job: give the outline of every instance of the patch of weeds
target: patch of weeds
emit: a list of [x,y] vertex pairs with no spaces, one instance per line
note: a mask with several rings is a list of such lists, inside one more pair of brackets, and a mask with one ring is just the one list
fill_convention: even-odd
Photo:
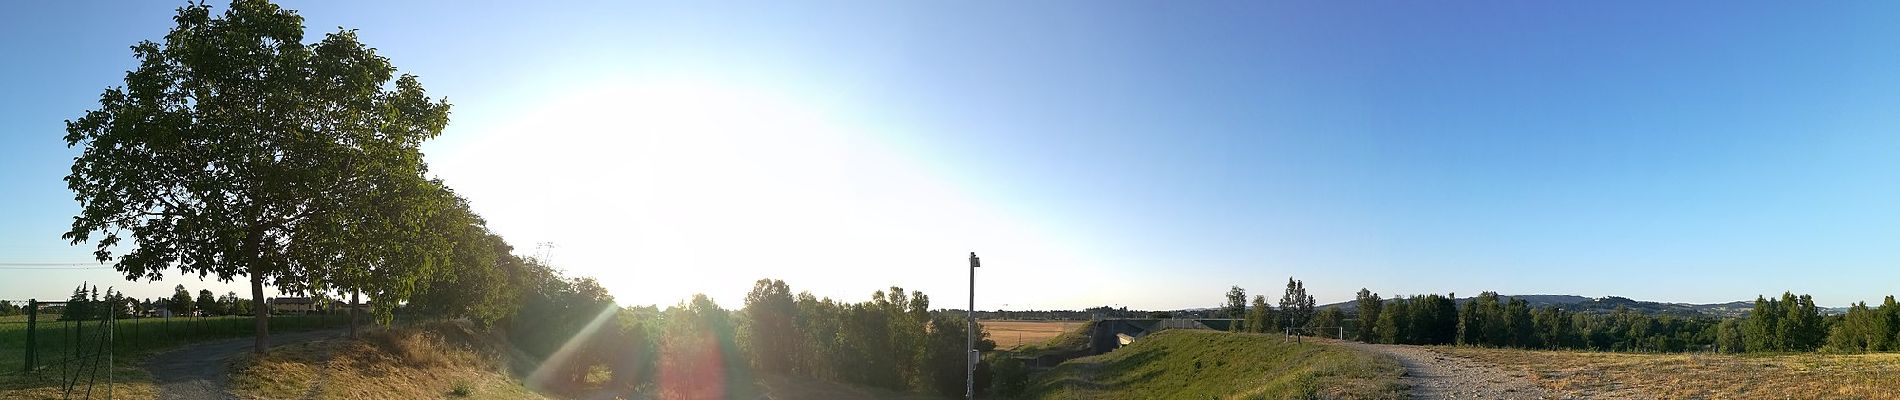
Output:
[[467,397],[473,394],[474,390],[473,386],[469,383],[465,381],[458,381],[449,393],[455,397]]

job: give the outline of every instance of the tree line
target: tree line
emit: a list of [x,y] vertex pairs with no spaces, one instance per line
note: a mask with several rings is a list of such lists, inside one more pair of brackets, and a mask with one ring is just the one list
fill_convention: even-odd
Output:
[[1303,281],[1289,278],[1285,290],[1279,299],[1277,308],[1269,304],[1266,295],[1254,295],[1249,302],[1245,289],[1238,286],[1231,287],[1226,295],[1226,303],[1215,312],[1215,318],[1241,319],[1241,323],[1229,325],[1232,330],[1259,333],[1282,332],[1290,328],[1340,328],[1346,318],[1339,310],[1333,308],[1317,309],[1315,298],[1306,292]]
[[[1900,342],[1900,305],[1895,305],[1891,296],[1878,308],[1857,302],[1846,315],[1824,316],[1809,295],[1782,294],[1779,298],[1759,297],[1746,317],[1725,318],[1645,314],[1620,307],[1608,313],[1575,313],[1556,305],[1532,307],[1522,299],[1506,299],[1494,292],[1484,292],[1457,309],[1456,324],[1391,324],[1387,321],[1404,319],[1419,320],[1418,297],[1401,301],[1381,300],[1363,289],[1358,304],[1377,316],[1378,324],[1362,340],[1386,343],[1471,345],[1514,348],[1649,352],[1714,351],[1733,353],[1826,351],[1855,352],[1897,350],[1892,345]],[[1426,296],[1427,302],[1438,304],[1425,314],[1442,314],[1452,298]]]
[[1247,315],[1241,330],[1270,333],[1286,327],[1348,327],[1356,340],[1374,343],[1437,345],[1448,344],[1514,348],[1646,352],[1716,351],[1729,353],[1826,351],[1855,352],[1900,350],[1900,307],[1890,295],[1878,307],[1856,302],[1844,315],[1823,316],[1811,296],[1785,293],[1777,298],[1759,296],[1747,316],[1728,318],[1645,314],[1620,306],[1607,313],[1572,312],[1559,305],[1532,306],[1526,301],[1486,291],[1460,304],[1454,294],[1398,296],[1387,299],[1362,287],[1351,304],[1356,308],[1349,321],[1341,321],[1339,307],[1330,307],[1307,318],[1300,301],[1305,297],[1303,283],[1292,279],[1278,309],[1266,304],[1264,296],[1256,296],[1250,305],[1240,301],[1246,294],[1237,286],[1227,292],[1222,315]]
[[156,298],[140,299],[125,296],[121,293],[110,291],[102,297],[97,285],[83,284],[76,288],[59,311],[61,320],[94,320],[106,318],[108,312],[117,311],[116,318],[131,318],[162,310],[178,316],[252,315],[255,309],[250,299],[239,297],[236,292],[228,292],[220,297],[207,289],[200,289],[195,297],[182,285],[175,285],[173,296]]
[[[963,312],[932,311],[927,294],[896,287],[875,291],[864,301],[847,302],[800,292],[796,293],[782,280],[762,279],[749,291],[742,309],[726,310],[702,294],[668,307],[619,307],[589,279],[543,281],[553,289],[532,292],[520,312],[509,318],[507,334],[522,350],[543,358],[544,371],[535,373],[528,382],[540,388],[569,393],[586,390],[588,372],[600,367],[611,371],[612,380],[602,389],[617,395],[644,393],[686,398],[718,398],[751,385],[753,376],[765,374],[838,382],[867,387],[958,396],[964,391],[966,325]],[[990,388],[989,370],[998,360],[988,359],[979,365],[978,388]],[[977,350],[992,351],[996,345],[979,326]],[[1012,382],[998,383],[1019,391],[1027,372],[1019,371]],[[579,343],[574,351],[561,352],[570,343]]]

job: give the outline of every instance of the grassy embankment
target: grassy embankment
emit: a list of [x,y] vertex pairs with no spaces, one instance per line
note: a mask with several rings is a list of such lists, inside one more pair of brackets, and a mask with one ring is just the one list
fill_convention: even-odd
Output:
[[[1012,347],[1003,347],[999,341],[999,347],[1019,355],[1038,356],[1052,354],[1066,354],[1085,355],[1089,349],[1089,332],[1094,326],[1094,321],[1079,321],[1072,325],[1060,324],[1067,329],[1040,341],[1028,341]],[[991,322],[983,322],[985,329],[989,331]]]
[[1541,386],[1568,397],[1759,399],[1777,398],[1900,399],[1900,354],[1841,355],[1837,354],[1716,355],[1712,354],[1645,354],[1444,347],[1437,350],[1494,364],[1506,370],[1526,371]]
[[1337,346],[1310,343],[1285,343],[1281,336],[1186,330],[1170,330],[1151,335],[1111,353],[1070,360],[1033,378],[1027,398],[1065,399],[1070,398],[1114,399],[1187,398],[1287,399],[1310,398],[1389,399],[1402,397],[1403,386],[1397,382],[1403,369],[1390,359]]
[[[36,329],[36,341],[41,369],[34,374],[22,374],[26,343],[26,316],[0,316],[0,399],[38,399],[63,397],[60,367],[79,369],[79,363],[64,361],[72,358],[77,349],[89,353],[99,350],[98,321],[58,321],[58,314],[39,315],[41,327]],[[248,316],[193,318],[139,318],[117,320],[114,336],[111,375],[113,399],[147,399],[157,397],[151,374],[143,369],[144,362],[152,355],[174,347],[195,342],[251,336],[254,319]],[[302,316],[278,316],[271,319],[272,332],[289,332],[343,326],[340,317]],[[94,396],[102,396],[107,369],[100,361]],[[83,391],[86,381],[81,380],[78,385]]]
[[480,399],[542,399],[506,373],[500,349],[489,335],[475,332],[463,323],[428,323],[420,326],[374,329],[359,340],[341,338],[308,342],[275,348],[268,356],[258,358],[246,355],[234,362],[230,389],[241,398],[254,399],[311,398],[316,399],[415,398],[462,397]]

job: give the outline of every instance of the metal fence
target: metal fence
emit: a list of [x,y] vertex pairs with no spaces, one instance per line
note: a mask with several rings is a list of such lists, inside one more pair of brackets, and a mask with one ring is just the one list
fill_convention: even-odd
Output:
[[[114,353],[122,355],[165,348],[200,341],[253,336],[255,330],[253,316],[133,317],[111,315],[104,319],[69,319],[61,311],[66,303],[29,301],[23,315],[0,317],[0,374],[15,374],[54,370],[69,372],[78,365],[88,363],[91,359]],[[270,317],[269,328],[271,332],[288,332],[341,327],[347,325],[347,314],[274,315]]]

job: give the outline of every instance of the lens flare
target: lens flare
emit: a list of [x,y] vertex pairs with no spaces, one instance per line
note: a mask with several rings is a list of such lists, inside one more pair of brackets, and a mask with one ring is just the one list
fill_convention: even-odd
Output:
[[599,334],[600,327],[612,319],[619,309],[616,305],[606,303],[598,314],[586,325],[572,337],[565,341],[562,345],[553,355],[542,361],[530,375],[526,382],[533,390],[546,390],[554,380],[559,378],[558,374],[562,369],[585,346],[582,346]]

